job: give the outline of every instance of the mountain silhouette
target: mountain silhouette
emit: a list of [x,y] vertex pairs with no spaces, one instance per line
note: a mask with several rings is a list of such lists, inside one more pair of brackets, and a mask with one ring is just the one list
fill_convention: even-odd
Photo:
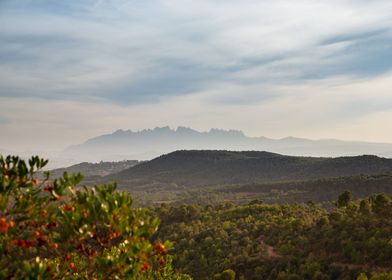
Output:
[[115,161],[128,159],[143,160],[151,159],[163,154],[178,150],[225,150],[240,151],[249,150],[268,151],[287,155],[308,156],[325,156],[329,157],[344,156],[353,156],[367,154],[371,154],[389,158],[392,154],[392,144],[382,143],[373,143],[353,141],[329,140],[312,140],[292,137],[288,137],[280,139],[273,139],[265,137],[248,137],[242,131],[234,130],[212,129],[206,132],[202,132],[186,127],[179,127],[175,130],[167,126],[138,131],[126,130],[118,130],[110,134],[103,135],[92,138],[79,145],[72,146],[66,149],[63,153],[64,157],[74,158],[80,161],[98,162],[102,160],[107,161]]

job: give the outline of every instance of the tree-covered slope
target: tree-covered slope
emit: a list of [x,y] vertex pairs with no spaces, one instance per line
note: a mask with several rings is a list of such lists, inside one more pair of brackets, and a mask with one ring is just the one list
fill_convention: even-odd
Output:
[[202,207],[195,205],[185,205],[177,207],[162,205],[156,209],[162,221],[158,236],[173,241],[176,249],[174,266],[179,270],[190,274],[196,279],[235,279],[222,277],[222,272],[236,274],[236,279],[278,279],[282,280],[311,279],[327,280],[331,279],[392,279],[392,221],[391,217],[392,205],[391,198],[384,194],[375,194],[364,200],[352,201],[349,191],[339,195],[337,207],[330,212],[312,203],[275,205],[256,203],[239,206],[231,204],[213,205]]
[[86,176],[105,176],[113,173],[117,173],[121,171],[129,168],[139,163],[139,161],[135,160],[124,160],[126,161],[110,162],[104,162],[94,163],[84,162],[67,167],[63,168],[54,169],[50,171],[52,177],[54,178],[61,177],[64,172],[71,173],[76,173],[80,172]]
[[392,171],[392,159],[381,158],[376,156],[365,156],[330,158],[300,157],[282,155],[273,153],[252,151],[239,152],[227,151],[193,150],[187,151],[183,150],[171,153],[157,158],[112,175],[106,176],[105,181],[114,180],[123,185],[131,186],[158,183],[174,183],[180,185],[198,186],[205,185],[220,185],[262,182],[268,182],[300,180],[367,174],[387,173]]
[[363,198],[367,197],[373,193],[384,193],[392,195],[392,174],[386,174],[368,175],[363,174],[359,175],[317,179],[313,180],[267,183],[254,183],[235,186],[228,186],[220,189],[221,192],[229,192],[236,197],[240,195],[240,202],[250,201],[255,199],[259,199],[265,202],[274,203],[298,203],[312,201],[322,203],[334,201],[339,194],[347,190],[351,192],[354,198]]

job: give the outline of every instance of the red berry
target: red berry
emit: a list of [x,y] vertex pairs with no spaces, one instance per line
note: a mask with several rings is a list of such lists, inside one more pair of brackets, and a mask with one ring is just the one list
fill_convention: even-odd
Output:
[[59,246],[57,243],[50,243],[49,246],[52,250],[57,250]]
[[155,251],[159,253],[166,254],[167,252],[167,250],[163,244],[159,242],[157,242],[154,247]]
[[76,267],[75,263],[74,262],[70,262],[69,265],[70,269],[75,269]]
[[64,208],[65,211],[73,211],[74,209],[75,208],[70,205],[65,205]]
[[26,241],[25,245],[28,250],[31,246],[32,247],[33,242],[29,240],[27,241]]
[[1,219],[0,217],[0,232],[6,234],[9,229],[9,228],[13,227],[15,223],[12,221],[10,221],[10,222],[6,220],[6,219],[2,217]]
[[52,186],[48,186],[44,187],[45,192],[46,191],[49,191],[50,192],[54,190],[54,187]]
[[20,247],[25,247],[25,241],[23,240],[19,240],[18,243]]

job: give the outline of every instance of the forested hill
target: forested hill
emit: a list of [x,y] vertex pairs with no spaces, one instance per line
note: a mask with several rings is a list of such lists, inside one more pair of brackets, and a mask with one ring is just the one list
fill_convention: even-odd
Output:
[[214,185],[235,184],[259,182],[269,182],[312,179],[354,175],[361,174],[376,174],[392,172],[392,160],[369,155],[350,157],[326,158],[287,156],[268,152],[248,151],[239,152],[229,151],[192,150],[188,151],[183,150],[167,154],[150,161],[140,164],[115,174],[104,177],[105,181],[116,181],[123,185],[131,186],[155,183],[174,183],[180,185]]
[[55,178],[62,176],[64,172],[73,173],[81,173],[85,176],[105,176],[114,173],[116,173],[134,166],[140,162],[136,160],[124,160],[126,161],[112,162],[105,162],[93,163],[85,162],[73,165],[65,168],[61,168],[55,169],[50,171],[51,176]]

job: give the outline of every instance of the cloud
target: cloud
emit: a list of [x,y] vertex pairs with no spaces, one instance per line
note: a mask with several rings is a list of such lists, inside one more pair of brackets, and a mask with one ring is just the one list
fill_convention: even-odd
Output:
[[[123,104],[160,102],[164,98],[198,93],[207,89],[218,89],[248,83],[258,84],[261,90],[271,84],[293,82],[298,80],[323,79],[338,75],[375,75],[384,73],[391,69],[391,60],[382,59],[391,52],[391,23],[388,8],[392,5],[385,1],[375,1],[370,4],[362,1],[333,1],[322,3],[302,0],[294,3],[282,0],[271,3],[263,1],[226,1],[223,10],[221,1],[168,1],[150,0],[141,2],[133,1],[76,1],[56,2],[43,1],[3,1],[2,5],[0,36],[4,39],[0,49],[1,73],[3,78],[0,84],[0,96],[48,98],[97,101]],[[260,101],[270,96],[271,92],[259,91]],[[249,93],[238,93],[246,97]]]
[[[301,0],[297,1],[219,0],[150,0],[70,1],[27,0],[15,1],[7,0],[0,3],[0,110],[8,122],[0,122],[0,129],[8,134],[7,146],[26,145],[21,131],[28,130],[30,135],[37,131],[35,146],[75,144],[88,137],[122,128],[142,129],[148,127],[186,125],[202,130],[214,127],[243,129],[249,134],[282,137],[289,135],[335,138],[363,138],[362,129],[389,114],[391,102],[389,89],[392,66],[392,1],[337,0],[321,1]],[[392,135],[382,135],[381,124],[372,130],[373,139],[392,140]],[[62,131],[75,131],[63,138]],[[351,128],[350,133],[344,134],[346,126]],[[365,125],[360,129],[360,119]]]

